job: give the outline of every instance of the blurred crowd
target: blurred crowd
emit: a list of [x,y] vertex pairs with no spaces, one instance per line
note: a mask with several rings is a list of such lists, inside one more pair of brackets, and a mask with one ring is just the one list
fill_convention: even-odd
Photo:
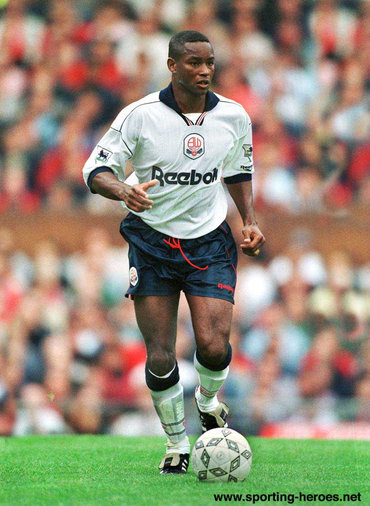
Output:
[[[241,0],[11,0],[0,5],[0,212],[32,213],[40,209],[67,214],[82,209],[101,214],[117,210],[104,198],[88,193],[80,171],[87,157],[120,108],[168,84],[167,49],[170,36],[180,29],[194,29],[205,33],[214,45],[217,63],[214,90],[243,104],[253,121],[256,172],[254,176],[255,202],[260,215],[269,207],[287,213],[323,212],[370,203],[368,85],[370,42],[370,1]],[[61,433],[162,434],[144,379],[145,348],[136,324],[132,302],[122,297],[128,285],[127,246],[116,247],[105,229],[87,230],[78,252],[66,255],[51,241],[38,243],[32,256],[16,248],[12,230],[0,228],[0,434]],[[296,229],[277,258],[267,249],[258,259],[240,264],[232,336],[233,354],[230,375],[222,393],[231,408],[233,428],[257,434],[266,423],[292,420],[331,425],[344,420],[370,422],[370,265],[360,264],[347,254],[337,250],[325,259],[315,250],[308,230]],[[189,431],[199,431],[193,396],[196,377],[192,363],[194,341],[187,306],[182,297],[179,312],[177,354],[186,397]]]
[[173,32],[183,29],[194,29],[205,33],[214,44],[217,66],[214,90],[240,102],[250,114],[253,123],[256,160],[255,190],[258,208],[273,207],[290,213],[316,212],[341,208],[353,203],[370,203],[368,85],[370,41],[370,2],[358,0],[82,0],[10,0],[1,2],[0,17],[0,212],[11,211],[30,213],[40,208],[64,212],[83,206],[95,212],[111,210],[99,197],[88,194],[81,178],[81,168],[89,153],[120,109],[135,100],[168,84],[169,74],[166,65],[168,41]]
[[[12,231],[0,229],[0,434],[63,433],[162,434],[144,378],[145,348],[135,321],[134,304],[123,296],[128,284],[127,244],[117,248],[104,228],[87,230],[79,252],[64,256],[53,242],[47,241],[38,244],[33,257],[15,249]],[[233,427],[247,433],[258,433],[266,423],[286,421],[331,425],[344,420],[370,422],[370,265],[356,265],[349,256],[341,252],[334,252],[325,260],[312,246],[312,238],[306,229],[294,229],[281,255],[272,257],[267,249],[259,260],[241,261],[238,271],[238,283],[232,335],[233,357],[229,376],[222,393],[231,408]],[[193,365],[194,341],[187,304],[182,297],[179,312],[177,352],[181,377],[187,402],[187,422],[190,433],[200,431],[193,399],[197,379]]]

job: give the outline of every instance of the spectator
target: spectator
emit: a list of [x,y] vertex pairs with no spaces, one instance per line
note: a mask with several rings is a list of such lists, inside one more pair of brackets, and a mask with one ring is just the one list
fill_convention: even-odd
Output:
[[30,384],[22,388],[21,396],[23,407],[18,410],[14,428],[13,434],[19,436],[34,434],[44,435],[49,434],[63,434],[69,431],[68,427],[65,422],[62,416],[50,401],[49,403],[45,389],[40,385],[34,384]]

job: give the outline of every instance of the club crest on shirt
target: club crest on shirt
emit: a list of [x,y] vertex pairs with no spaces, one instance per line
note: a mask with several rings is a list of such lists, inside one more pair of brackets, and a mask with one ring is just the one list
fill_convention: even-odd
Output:
[[95,158],[95,161],[103,162],[107,162],[113,153],[107,149],[102,147],[98,145],[97,148],[97,154]]
[[131,267],[129,271],[130,284],[135,287],[138,282],[138,275],[137,271],[135,267]]
[[184,142],[183,151],[186,156],[191,159],[196,159],[203,155],[205,151],[205,145],[204,138],[199,134],[195,133],[191,133],[184,138]]

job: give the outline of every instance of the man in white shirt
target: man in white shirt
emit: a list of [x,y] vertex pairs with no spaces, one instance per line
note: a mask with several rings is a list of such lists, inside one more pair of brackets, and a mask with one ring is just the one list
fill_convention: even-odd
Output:
[[[84,178],[91,191],[121,202],[131,211],[121,223],[121,234],[129,242],[130,286],[126,295],[134,299],[137,321],[147,347],[146,381],[151,393],[154,405],[168,439],[166,453],[160,465],[161,474],[185,473],[188,467],[190,447],[184,424],[183,394],[175,354],[177,312],[180,292],[184,291],[190,308],[197,349],[193,359],[200,378],[195,396],[203,431],[227,425],[228,405],[218,401],[217,394],[227,376],[231,357],[229,338],[236,281],[237,250],[230,229],[226,223],[227,201],[221,181],[222,176],[242,218],[244,239],[241,249],[246,255],[257,256],[265,240],[257,224],[254,212],[251,180],[253,171],[251,122],[240,104],[209,91],[214,71],[214,53],[207,37],[196,31],[184,31],[173,36],[169,45],[168,67],[172,75],[171,83],[166,89],[149,95],[123,109],[96,147],[84,167]],[[138,183],[130,185],[125,182],[124,170],[127,160],[131,161]]]

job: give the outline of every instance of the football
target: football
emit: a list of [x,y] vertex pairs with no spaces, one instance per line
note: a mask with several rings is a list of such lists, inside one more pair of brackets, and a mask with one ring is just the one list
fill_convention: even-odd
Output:
[[252,452],[248,442],[241,434],[234,430],[229,428],[217,428],[208,431],[201,435],[195,443],[191,455],[191,464],[194,471],[200,481],[211,482],[236,482],[245,480],[251,470],[252,458]]

